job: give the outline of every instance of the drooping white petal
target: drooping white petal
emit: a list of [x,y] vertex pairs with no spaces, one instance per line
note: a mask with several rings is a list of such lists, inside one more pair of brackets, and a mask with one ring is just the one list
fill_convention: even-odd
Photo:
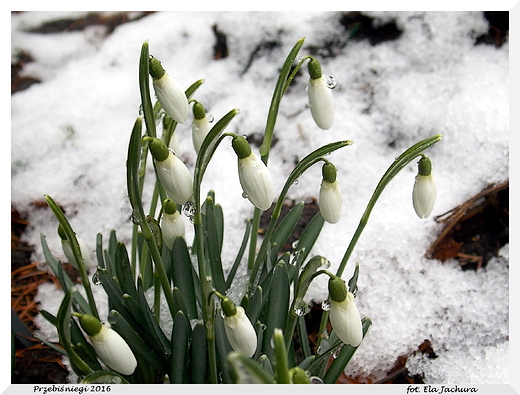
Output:
[[[61,239],[62,248],[65,255],[70,264],[78,270],[78,265],[72,251],[69,241],[65,239]],[[90,255],[89,251],[84,243],[81,239],[77,238],[86,271],[89,271],[92,265],[91,262]]]
[[257,345],[257,339],[255,330],[244,310],[242,306],[236,306],[236,314],[232,316],[224,316],[225,332],[228,340],[234,351],[239,352],[248,357],[252,357],[256,351]]
[[272,178],[269,170],[262,160],[257,157],[255,153],[251,152],[249,156],[238,160],[238,167],[239,179],[243,190],[248,199],[258,208],[262,210],[267,210],[272,204],[275,194]]
[[362,323],[359,312],[354,302],[354,296],[352,293],[348,292],[345,300],[341,302],[337,302],[333,300],[330,300],[331,308],[329,312],[329,318],[332,326],[337,335],[345,344],[349,344],[356,348],[361,343],[363,336]]
[[320,212],[323,217],[327,222],[332,223],[336,223],[339,221],[341,214],[342,200],[342,196],[341,189],[339,185],[337,180],[332,183],[322,179],[319,195],[319,202]]
[[199,152],[201,146],[205,138],[211,129],[211,125],[206,117],[200,119],[194,119],[192,123],[192,139],[194,147],[197,153]]
[[163,161],[156,161],[157,167],[157,172],[160,180],[165,189],[167,194],[175,203],[183,205],[189,200],[192,195],[192,187],[193,182],[191,174],[187,166],[176,156],[170,151],[168,157]]
[[334,103],[331,90],[326,83],[326,78],[323,74],[320,78],[314,79],[310,78],[307,87],[309,103],[312,116],[318,127],[325,130],[329,129],[332,125],[334,116]]
[[106,365],[115,371],[124,375],[129,375],[133,373],[137,365],[136,359],[132,351],[124,339],[115,331],[108,326],[102,325],[100,331],[95,335],[89,337],[96,353]]
[[416,214],[421,218],[427,218],[431,213],[435,204],[437,195],[437,190],[435,181],[432,174],[426,176],[418,174],[415,179],[412,196],[413,200],[413,204]]
[[171,251],[175,240],[178,236],[185,237],[185,224],[183,218],[178,211],[176,211],[172,214],[164,213],[160,223],[162,232],[163,242],[168,248]]
[[157,98],[165,112],[173,119],[179,123],[183,123],[187,120],[189,112],[188,100],[185,93],[179,85],[165,72],[161,78],[157,79],[152,79],[154,88]]

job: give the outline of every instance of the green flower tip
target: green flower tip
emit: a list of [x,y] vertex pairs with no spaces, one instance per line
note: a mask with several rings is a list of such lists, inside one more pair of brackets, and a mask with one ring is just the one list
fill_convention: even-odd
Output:
[[174,214],[177,210],[177,206],[175,202],[172,199],[168,198],[163,201],[163,209],[166,214]]
[[80,324],[83,329],[88,335],[89,336],[93,336],[100,332],[102,325],[100,321],[96,318],[93,316],[87,314],[83,314],[79,316],[79,320]]
[[199,102],[195,102],[193,106],[193,110],[194,118],[198,120],[203,119],[206,115],[205,109],[204,109],[203,105]]
[[169,152],[168,148],[164,142],[158,138],[154,137],[150,137],[148,136],[144,138],[145,141],[149,141],[149,147],[153,157],[158,161],[162,161],[166,160],[169,154]]
[[151,56],[149,60],[149,72],[153,79],[160,79],[165,73],[165,71],[161,64],[161,62],[155,58]]
[[318,60],[312,57],[308,64],[308,69],[310,76],[310,78],[314,80],[315,79],[321,78],[322,75],[321,66]]
[[345,283],[340,277],[336,276],[332,276],[329,280],[328,286],[329,290],[329,295],[331,299],[339,303],[345,300],[347,296],[347,288]]
[[239,159],[242,159],[250,156],[252,151],[251,150],[250,146],[246,139],[242,136],[235,136],[232,141],[232,146]]
[[222,300],[221,304],[223,312],[224,312],[225,316],[230,317],[235,315],[237,311],[236,306],[229,298],[225,297]]
[[429,158],[423,155],[420,160],[419,159],[418,166],[419,174],[423,176],[429,176],[431,173],[432,167],[431,162]]
[[290,369],[289,373],[293,384],[310,384],[310,379],[306,372],[302,369],[298,367],[293,367],[295,368]]
[[337,170],[333,163],[326,161],[322,168],[322,175],[324,180],[330,183],[336,182]]
[[59,237],[63,240],[67,240],[67,238],[64,230],[62,226],[60,225],[58,225],[58,229],[57,230]]

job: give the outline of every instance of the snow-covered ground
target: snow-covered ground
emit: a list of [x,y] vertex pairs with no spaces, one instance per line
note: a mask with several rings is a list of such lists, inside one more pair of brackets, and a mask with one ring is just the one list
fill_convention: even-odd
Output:
[[[481,12],[365,12],[377,25],[393,22],[402,33],[397,39],[372,45],[366,40],[346,39],[347,33],[339,23],[339,11],[218,12],[160,12],[120,26],[107,37],[99,26],[76,32],[43,35],[25,32],[28,28],[59,17],[81,16],[83,12],[30,12],[11,15],[11,54],[24,50],[35,58],[23,71],[43,81],[11,96],[11,205],[28,215],[29,226],[24,239],[36,247],[35,261],[43,258],[39,241],[43,232],[55,256],[62,257],[54,219],[50,210],[36,208],[32,203],[50,194],[65,210],[74,230],[93,250],[97,233],[107,236],[115,228],[120,239],[128,241],[131,233],[130,211],[126,193],[125,162],[130,131],[139,111],[138,62],[141,44],[149,39],[150,51],[183,88],[202,78],[206,80],[195,96],[217,120],[234,107],[241,110],[228,129],[242,135],[262,134],[277,73],[290,49],[300,37],[306,37],[301,56],[333,39],[333,58],[320,48],[316,54],[325,74],[333,75],[339,84],[333,91],[336,108],[334,125],[328,131],[319,130],[310,116],[305,88],[307,77],[304,67],[283,100],[275,132],[277,141],[268,160],[278,191],[297,160],[324,143],[350,138],[355,143],[329,156],[338,168],[344,203],[341,221],[334,225],[326,224],[313,253],[327,256],[335,271],[377,182],[396,156],[419,140],[440,133],[444,139],[429,150],[438,187],[438,200],[432,216],[449,211],[491,184],[497,184],[509,179],[509,42],[498,48],[491,45],[475,45],[476,37],[487,32],[488,25]],[[430,340],[438,359],[410,358],[408,367],[412,373],[423,373],[428,383],[509,383],[510,352],[509,283],[509,245],[481,271],[462,271],[457,261],[442,262],[426,259],[423,255],[443,227],[431,218],[422,221],[413,213],[411,192],[417,168],[413,162],[395,178],[380,198],[343,276],[349,278],[356,262],[360,263],[357,303],[360,313],[373,319],[372,327],[347,369],[347,374],[382,378],[400,355],[412,353],[426,339]],[[240,195],[235,156],[229,144],[221,144],[208,170],[202,190],[215,189],[217,202],[223,206],[226,223],[223,262],[231,263],[247,217],[252,213],[251,204]],[[288,195],[295,201],[317,196],[320,183],[319,166],[304,174]],[[195,158],[189,123],[177,127],[182,157],[192,169]],[[55,313],[62,294],[49,286],[41,286],[38,297],[42,308]],[[214,25],[227,36],[229,57],[213,60]],[[307,298],[320,303],[327,295],[326,279],[317,278]],[[54,331],[42,318],[41,334],[55,340]],[[102,304],[100,288],[95,291]]]

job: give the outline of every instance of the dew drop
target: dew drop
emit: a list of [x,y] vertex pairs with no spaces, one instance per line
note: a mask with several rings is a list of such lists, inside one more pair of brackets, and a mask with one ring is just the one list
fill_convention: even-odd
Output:
[[324,383],[323,379],[317,376],[311,376],[310,379],[311,384],[324,384]]
[[294,250],[296,248],[298,244],[298,240],[296,240],[292,242],[291,246]]
[[249,198],[248,197],[248,195],[245,191],[242,193],[242,197],[245,199]]
[[135,212],[133,212],[131,216],[131,219],[134,224],[139,225],[141,224],[141,222]]
[[102,283],[99,277],[99,273],[97,270],[92,276],[92,283],[97,286],[100,286]]
[[329,89],[333,89],[337,86],[337,82],[335,78],[334,77],[329,75],[329,76],[326,77],[326,85]]
[[294,185],[298,185],[299,184],[299,180],[297,179],[294,180]]
[[303,316],[309,312],[310,310],[309,306],[305,303],[302,303],[294,309],[294,313],[298,316]]
[[331,355],[335,360],[339,355],[342,348],[342,345],[339,346],[335,349],[334,350]]
[[183,212],[188,218],[193,219],[196,213],[196,206],[194,202],[192,201],[188,201],[183,207]]
[[324,311],[329,311],[331,309],[331,305],[330,300],[327,299],[322,302],[321,306]]
[[331,264],[329,260],[325,258],[322,258],[321,265],[320,267],[324,269],[328,269],[329,268]]
[[213,115],[209,114],[206,114],[206,117],[209,123],[211,123],[215,120],[214,119]]

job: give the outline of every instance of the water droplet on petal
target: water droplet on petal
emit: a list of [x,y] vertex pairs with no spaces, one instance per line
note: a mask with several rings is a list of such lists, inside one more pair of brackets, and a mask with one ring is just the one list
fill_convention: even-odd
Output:
[[242,193],[242,197],[245,199],[249,198],[248,197],[248,195],[245,191]]
[[102,283],[99,277],[99,273],[97,270],[92,276],[92,283],[95,285],[100,286]]
[[209,123],[211,123],[215,120],[214,119],[213,115],[209,114],[206,114],[206,117]]
[[187,217],[191,219],[195,216],[196,212],[196,206],[194,202],[192,201],[187,201],[183,207],[183,212]]
[[334,77],[329,75],[329,76],[326,77],[326,85],[329,89],[333,89],[337,86],[337,82],[335,78]]
[[322,302],[321,306],[324,311],[329,311],[331,309],[331,305],[330,300],[327,299]]

